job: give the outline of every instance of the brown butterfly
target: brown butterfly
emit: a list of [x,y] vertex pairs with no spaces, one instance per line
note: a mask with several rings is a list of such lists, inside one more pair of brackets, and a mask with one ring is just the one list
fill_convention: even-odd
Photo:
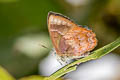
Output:
[[48,28],[52,42],[55,49],[57,55],[62,58],[76,59],[82,57],[87,53],[94,49],[97,44],[97,41],[95,33],[92,32],[92,30],[90,30],[81,26],[80,26],[76,24],[68,18],[58,13],[53,12],[49,12],[48,15]]

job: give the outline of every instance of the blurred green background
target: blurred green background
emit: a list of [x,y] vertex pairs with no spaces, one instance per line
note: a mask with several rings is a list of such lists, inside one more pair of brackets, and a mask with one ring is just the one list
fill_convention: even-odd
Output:
[[[38,66],[41,60],[47,56],[52,47],[51,41],[49,37],[47,26],[47,15],[49,11],[57,12],[65,15],[69,17],[78,24],[82,25],[86,25],[90,27],[96,34],[99,42],[97,47],[96,49],[105,45],[113,41],[118,37],[120,36],[120,0],[0,0],[0,65],[1,65],[8,70],[11,74],[17,78],[18,78],[29,75],[35,74],[39,74],[38,67]],[[114,54],[118,55],[119,57],[120,53],[120,48],[119,48],[114,51]],[[42,47],[43,44],[45,46],[50,49],[47,49]]]

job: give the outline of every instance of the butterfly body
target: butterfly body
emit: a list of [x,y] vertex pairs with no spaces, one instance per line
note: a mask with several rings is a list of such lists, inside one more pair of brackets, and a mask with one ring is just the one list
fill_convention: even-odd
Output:
[[72,21],[68,18],[60,14],[56,13],[50,12],[48,16],[48,28],[52,42],[54,47],[56,51],[56,54],[61,57],[73,59],[79,58],[93,49],[94,49],[97,44],[97,41],[95,33],[91,32],[93,31],[86,28],[81,27],[83,26],[79,26]]

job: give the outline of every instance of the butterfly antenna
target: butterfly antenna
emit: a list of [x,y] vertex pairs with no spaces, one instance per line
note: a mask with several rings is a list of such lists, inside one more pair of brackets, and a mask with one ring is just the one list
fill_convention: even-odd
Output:
[[40,44],[40,46],[42,46],[43,48],[50,49],[44,45]]

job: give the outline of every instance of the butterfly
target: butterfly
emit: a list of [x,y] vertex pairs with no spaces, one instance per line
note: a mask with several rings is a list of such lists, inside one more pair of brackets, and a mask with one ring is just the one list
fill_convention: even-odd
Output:
[[91,30],[82,26],[80,26],[74,23],[72,20],[67,17],[62,15],[63,14],[53,12],[49,12],[48,14],[48,18],[47,20],[49,33],[54,47],[57,55],[63,60],[68,59],[77,59],[83,57],[96,47],[98,41],[97,41],[95,33]]

